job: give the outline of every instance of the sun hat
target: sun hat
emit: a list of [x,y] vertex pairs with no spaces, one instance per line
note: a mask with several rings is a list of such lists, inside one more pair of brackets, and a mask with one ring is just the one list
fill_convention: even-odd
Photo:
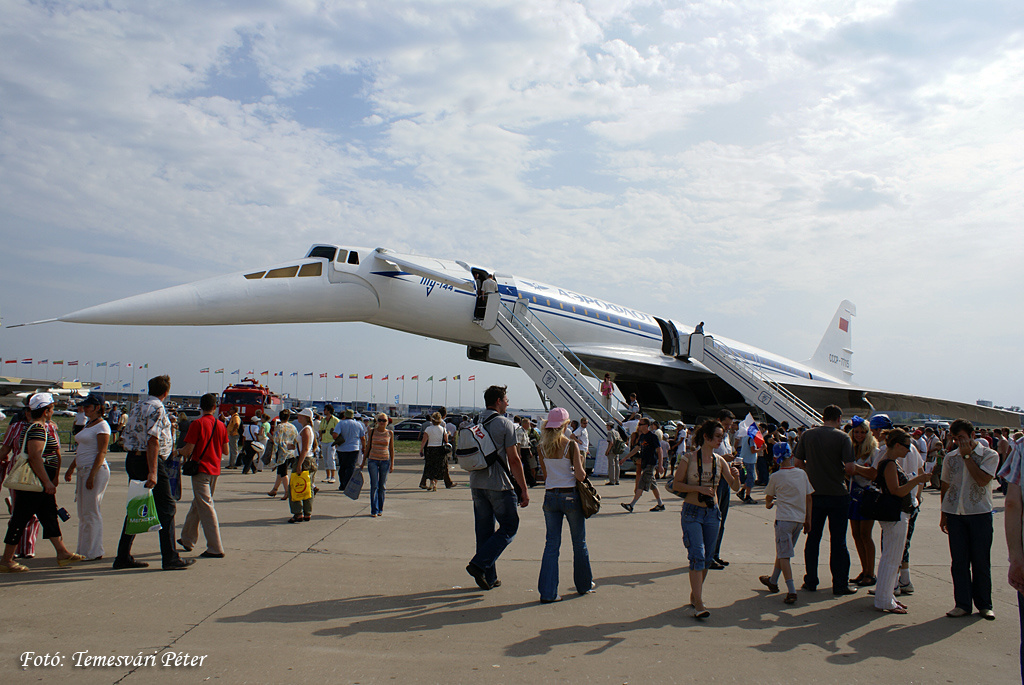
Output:
[[37,393],[30,398],[29,403],[29,408],[32,410],[37,410],[54,404],[54,400],[52,394],[48,393]]

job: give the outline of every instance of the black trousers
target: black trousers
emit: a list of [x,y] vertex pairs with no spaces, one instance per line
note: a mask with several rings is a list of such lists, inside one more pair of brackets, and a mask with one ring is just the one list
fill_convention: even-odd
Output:
[[359,450],[354,451],[336,451],[336,461],[339,490],[344,491],[347,484],[354,472],[359,455]]
[[[180,558],[174,546],[176,504],[170,489],[168,472],[164,459],[158,457],[157,466],[157,480],[153,493],[158,516],[161,526],[159,533],[159,540],[163,565]],[[145,481],[148,477],[148,466],[145,452],[129,452],[126,457],[125,465],[129,479]],[[126,517],[117,553],[117,560],[128,561],[131,557],[132,546],[135,536],[124,533],[127,523]]]
[[[57,508],[55,495],[42,492],[18,491],[14,499],[13,509],[4,542],[9,545],[17,545],[26,526],[35,514],[42,526],[44,539],[58,538],[62,537],[57,514]],[[58,475],[56,469],[46,468],[47,475],[52,482],[56,482]]]

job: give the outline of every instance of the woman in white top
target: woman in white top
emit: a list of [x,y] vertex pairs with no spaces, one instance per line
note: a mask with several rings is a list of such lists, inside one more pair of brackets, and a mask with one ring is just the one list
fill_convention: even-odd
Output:
[[874,585],[876,581],[875,572],[875,555],[876,549],[873,539],[873,520],[864,518],[860,512],[860,505],[865,489],[871,483],[874,466],[879,446],[877,439],[869,430],[869,423],[861,417],[855,415],[851,420],[850,434],[854,447],[855,465],[860,467],[850,481],[851,497],[849,515],[852,535],[862,568],[861,573],[850,581],[855,584],[862,587]]
[[69,482],[77,467],[76,492],[77,512],[79,520],[79,532],[76,552],[89,560],[101,559],[104,554],[102,520],[100,509],[111,472],[105,458],[112,430],[104,417],[103,399],[95,395],[88,395],[80,406],[88,422],[73,436],[78,446],[74,457],[65,474],[65,481]]
[[[430,424],[424,430],[422,438],[420,456],[425,459],[424,470],[420,487],[429,491],[436,491],[437,481],[445,479],[447,453],[445,446],[448,442],[448,435],[441,416],[439,412],[434,412],[430,418]],[[431,481],[428,487],[426,481]]]
[[544,475],[546,491],[543,507],[546,526],[546,541],[539,578],[540,603],[550,603],[560,601],[558,593],[558,565],[563,515],[568,521],[574,556],[574,579],[576,591],[581,595],[591,592],[594,586],[585,532],[585,520],[575,485],[586,478],[583,461],[578,445],[565,434],[570,421],[568,413],[565,409],[556,407],[550,411],[544,424],[539,449],[540,467]]

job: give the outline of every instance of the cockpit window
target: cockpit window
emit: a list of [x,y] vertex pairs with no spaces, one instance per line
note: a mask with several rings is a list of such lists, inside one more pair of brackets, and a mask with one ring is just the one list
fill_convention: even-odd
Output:
[[288,278],[296,276],[299,266],[295,266],[283,267],[271,270],[267,272],[265,278]]
[[355,250],[349,253],[347,264],[358,265],[359,263],[359,255]]
[[336,248],[327,246],[314,246],[306,257],[308,258],[325,258],[329,261],[334,260]]
[[336,261],[339,263],[345,263],[348,255],[348,251],[344,249],[339,249],[337,254]]
[[309,277],[320,276],[322,273],[322,262],[316,262],[314,263],[308,263],[301,266],[298,275],[300,277]]
[[255,273],[246,274],[244,277],[251,280],[255,279],[259,279],[263,277],[266,271],[253,272]]

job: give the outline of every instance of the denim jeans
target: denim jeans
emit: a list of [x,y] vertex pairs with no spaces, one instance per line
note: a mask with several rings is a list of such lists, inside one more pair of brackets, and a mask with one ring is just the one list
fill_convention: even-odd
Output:
[[367,460],[367,468],[369,473],[370,487],[370,498],[371,514],[378,514],[382,513],[385,498],[386,488],[386,481],[390,467],[390,460],[384,459],[379,460]]
[[476,553],[470,563],[484,570],[486,580],[492,584],[497,579],[496,564],[497,559],[514,538],[519,528],[519,517],[517,509],[518,500],[513,490],[493,490],[472,488],[475,521]]
[[745,476],[744,485],[747,490],[747,497],[750,497],[750,492],[755,484],[756,476],[755,472],[756,466],[756,462],[744,463]]
[[972,612],[972,604],[980,611],[992,608],[992,588],[990,555],[993,538],[993,513],[960,515],[949,514],[946,517],[950,552],[952,561],[951,566],[955,604],[968,612]]
[[720,523],[720,513],[717,507],[704,507],[684,502],[681,514],[681,523],[683,535],[683,541],[688,553],[689,567],[691,571],[702,571],[708,568],[711,558],[711,553],[717,540]]
[[809,588],[816,589],[819,583],[818,570],[819,549],[826,522],[828,523],[830,538],[830,567],[834,591],[846,589],[849,584],[850,556],[847,546],[847,534],[849,518],[850,495],[840,496],[812,495],[812,514],[811,527],[806,539],[804,552],[805,568],[804,584]]
[[543,554],[538,587],[541,600],[554,600],[558,594],[558,563],[561,541],[563,516],[568,522],[573,549],[573,575],[576,589],[579,594],[586,594],[591,588],[593,579],[585,533],[585,519],[576,493],[546,490],[543,506],[546,526],[546,542]]

